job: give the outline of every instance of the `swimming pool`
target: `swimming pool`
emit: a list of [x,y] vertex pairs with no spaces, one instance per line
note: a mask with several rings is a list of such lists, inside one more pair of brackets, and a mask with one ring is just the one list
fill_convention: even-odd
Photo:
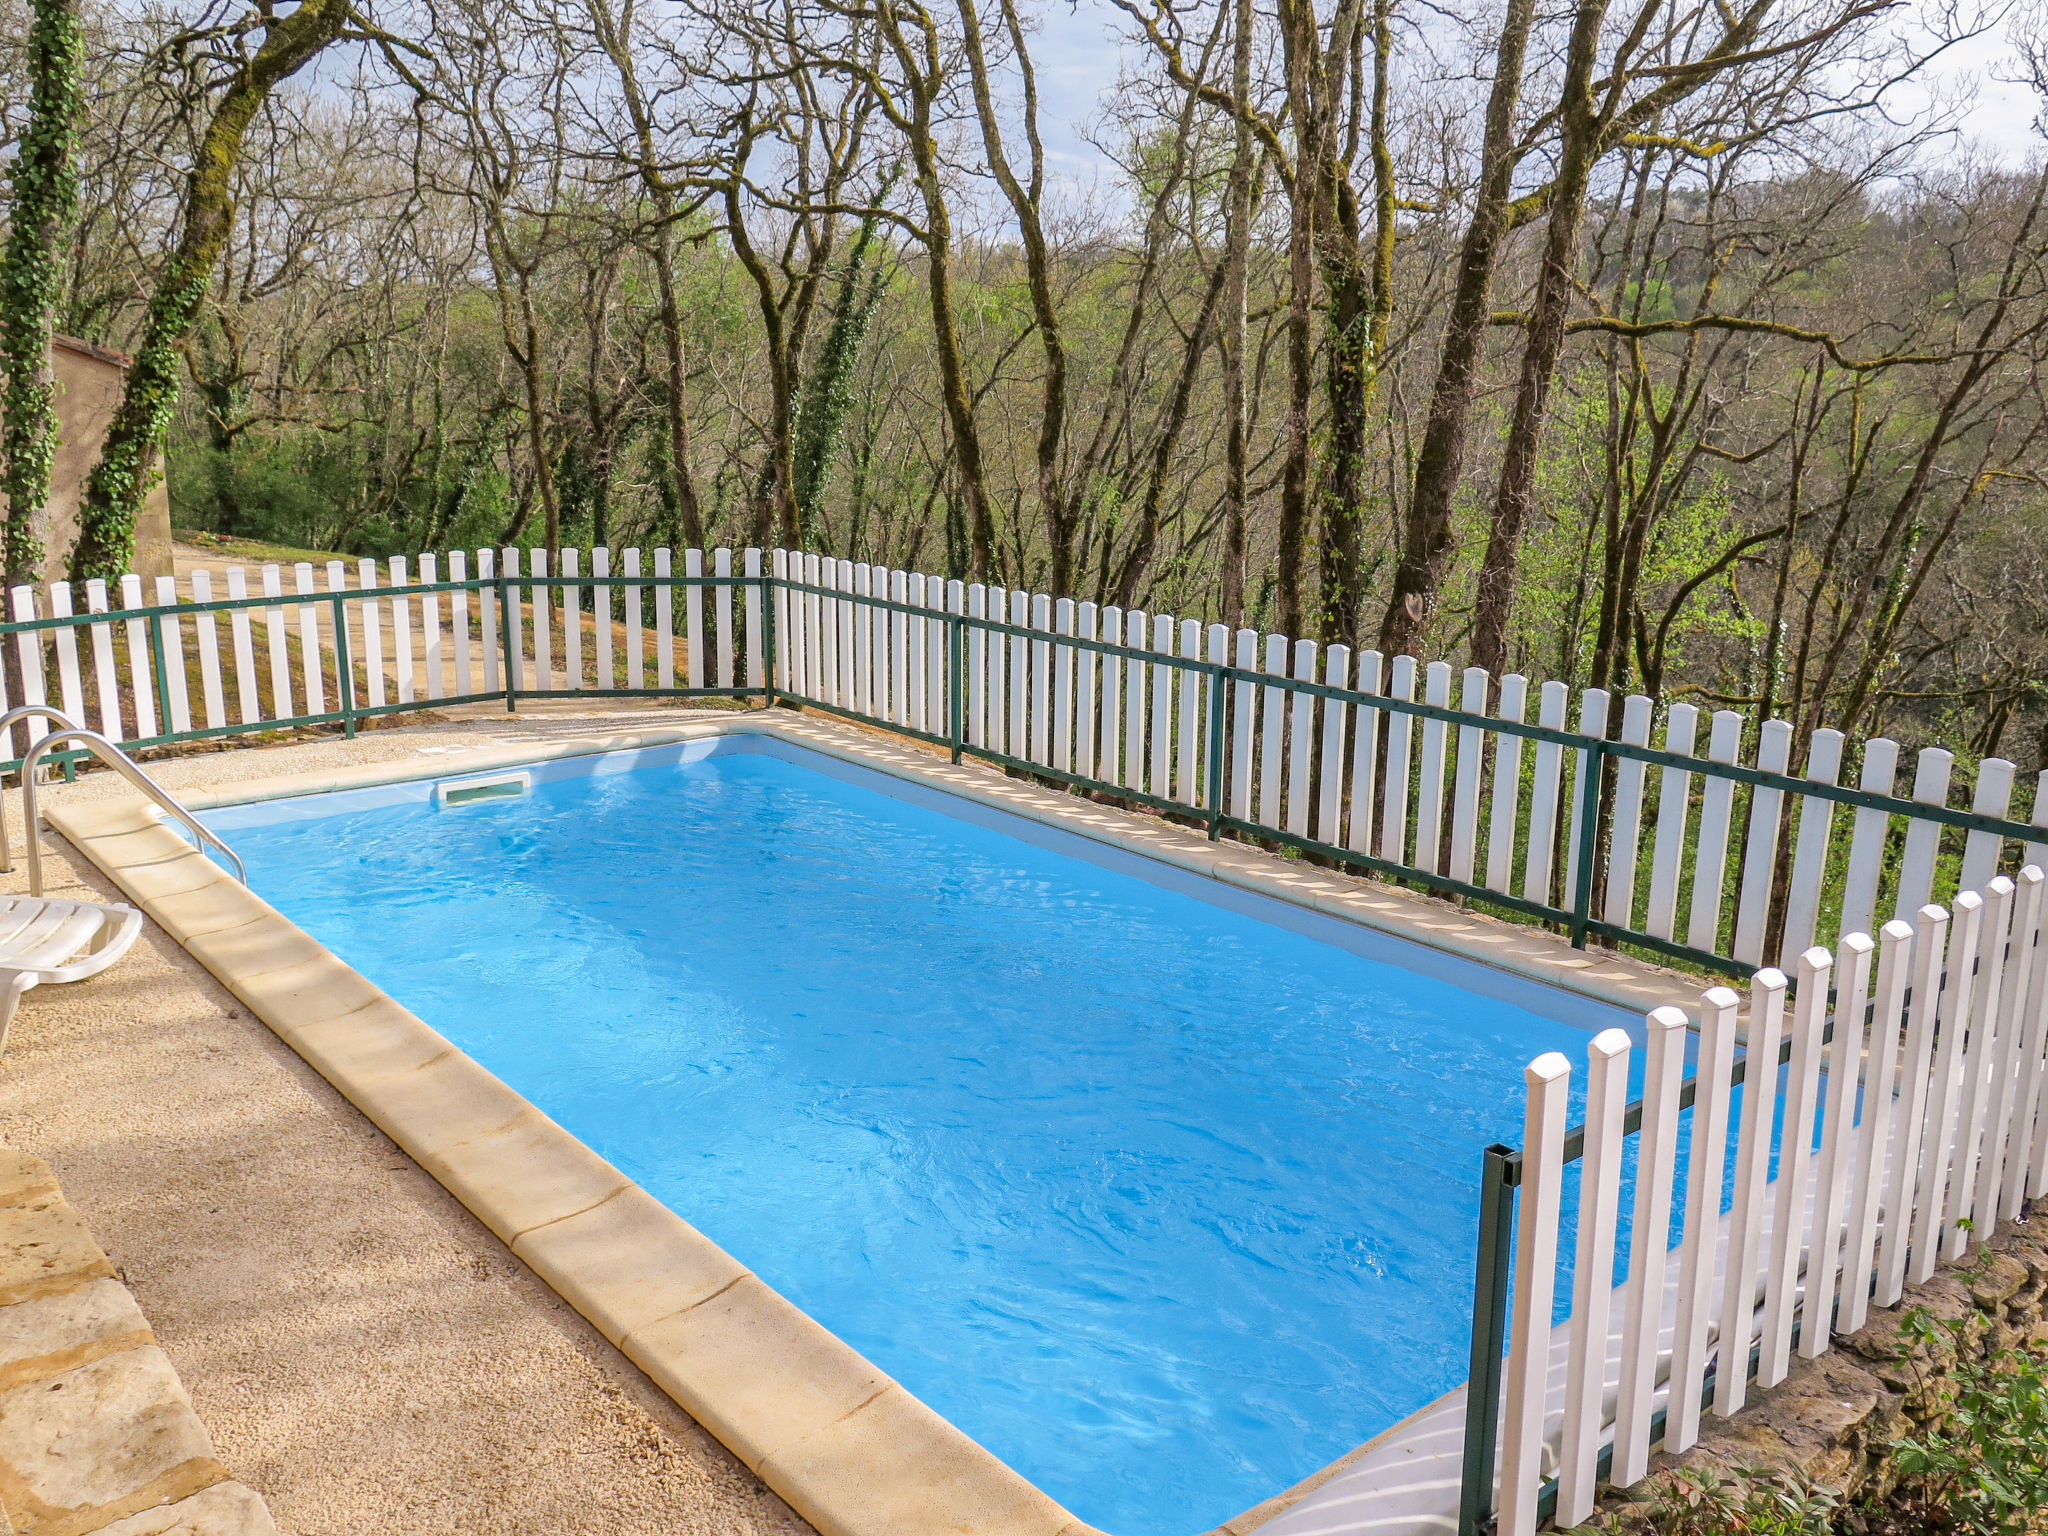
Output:
[[1542,1049],[1581,1053],[1588,1030],[1627,1020],[1616,1011],[759,737],[536,766],[531,795],[438,809],[421,783],[211,812],[270,901],[939,1411],[1084,1519],[1120,1536],[1189,1536],[1290,1485],[1463,1380],[1477,1148],[1519,1131],[1521,1066]]

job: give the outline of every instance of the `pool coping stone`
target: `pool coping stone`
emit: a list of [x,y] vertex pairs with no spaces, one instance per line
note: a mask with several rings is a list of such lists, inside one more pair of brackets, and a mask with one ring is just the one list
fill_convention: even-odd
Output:
[[[730,1255],[172,831],[141,798],[47,802],[44,818],[706,1429],[826,1536],[1101,1536],[760,1280]],[[1632,1011],[1696,1000],[1700,982],[1389,887],[1377,886],[1017,780],[980,765],[955,765],[863,729],[780,711],[548,742],[473,749],[454,759],[404,759],[255,780],[183,797],[194,810],[427,779],[461,778],[492,769],[735,735],[767,735],[1186,870]],[[1210,1536],[1240,1536],[1273,1519],[1318,1486],[1443,1408],[1440,1399],[1295,1485],[1216,1527]]]
[[[139,826],[140,800],[52,806],[48,821],[168,931],[195,908],[228,925],[181,942],[218,979],[650,1377],[824,1536],[1101,1536],[832,1335],[498,1078],[197,852],[166,825]],[[364,993],[341,1009],[321,994],[345,979]]]

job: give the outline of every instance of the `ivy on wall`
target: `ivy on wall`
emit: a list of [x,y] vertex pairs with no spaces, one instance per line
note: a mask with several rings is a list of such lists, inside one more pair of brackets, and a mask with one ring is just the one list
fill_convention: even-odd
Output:
[[83,46],[79,0],[33,0],[26,52],[31,85],[29,118],[10,171],[11,201],[8,239],[0,260],[0,425],[0,491],[9,509],[0,533],[0,558],[8,584],[40,579],[44,552],[34,519],[49,500],[58,435],[54,377],[48,353],[63,282],[63,256],[75,220],[79,189],[76,144],[83,107],[80,75]]

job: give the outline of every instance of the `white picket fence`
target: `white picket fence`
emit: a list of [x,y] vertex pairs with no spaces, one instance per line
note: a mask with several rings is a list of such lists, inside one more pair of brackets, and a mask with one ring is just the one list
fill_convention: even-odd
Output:
[[[1612,1445],[1611,1484],[1627,1487],[1646,1473],[1655,1412],[1664,1408],[1663,1449],[1679,1453],[1697,1442],[1710,1370],[1713,1413],[1732,1416],[1746,1402],[1752,1351],[1758,1388],[1784,1380],[1794,1352],[1815,1358],[1915,1284],[2021,1215],[2026,1200],[2048,1192],[2048,1113],[2042,1101],[2048,1040],[2048,911],[2039,865],[1955,896],[1952,912],[1931,904],[1882,926],[1876,943],[1860,932],[1796,956],[1789,1018],[1785,972],[1761,969],[1750,983],[1743,1062],[1768,1065],[1743,1077],[1738,1118],[1731,1110],[1740,996],[1723,986],[1701,996],[1691,1140],[1681,1169],[1678,1152],[1688,1017],[1672,1006],[1650,1012],[1625,1284],[1610,1289],[1624,1214],[1621,1192],[1631,1040],[1613,1029],[1590,1042],[1567,1347],[1560,1351],[1552,1326],[1560,1247],[1571,1062],[1558,1052],[1530,1063],[1499,1468],[1501,1536],[1534,1532],[1545,1473],[1555,1467],[1558,1526],[1581,1524],[1593,1511],[1600,1448]],[[1683,1171],[1682,1241],[1667,1250],[1679,1172]]]
[[[865,597],[1045,634],[966,634],[964,732],[968,746],[1198,809],[1209,791],[1205,749],[1213,695],[1182,661],[1225,663],[1271,680],[1228,685],[1227,813],[1248,824],[1558,909],[1576,885],[1585,751],[1374,706],[1374,698],[1420,702],[1507,721],[1535,723],[1695,758],[1701,711],[1681,702],[1659,712],[1646,695],[1623,698],[1616,729],[1610,694],[1483,672],[1450,666],[1136,611],[776,550],[775,576],[855,597],[776,592],[779,687],[839,708],[942,735],[944,623],[866,606]],[[1841,809],[1833,800],[1772,787],[1749,792],[1710,765],[1738,765],[1784,775],[1794,759],[1792,725],[1768,719],[1752,735],[1737,711],[1713,713],[1700,770],[1620,760],[1608,806],[1598,918],[1618,927],[1754,966],[1774,951],[1786,965],[1811,943],[1826,907],[1843,932],[1875,927],[1880,910],[1909,914],[1936,894],[1944,845],[1963,844],[1943,888],[1973,888],[2016,859],[2048,860],[2048,837],[1952,832],[1908,807]],[[2013,813],[2014,764],[1990,758],[1979,765],[1969,810],[2001,821]],[[1947,807],[1954,754],[1931,747],[1918,753],[1910,794],[1914,804]],[[1877,737],[1864,743],[1856,788],[1889,797],[1898,785],[1898,745]],[[1801,759],[1807,782],[1834,786],[1845,764],[1842,733],[1815,731]],[[1146,656],[1107,657],[1059,642],[1060,636],[1114,642]],[[2048,771],[2032,797],[2032,825],[2048,829]],[[1354,702],[1303,692],[1304,682],[1372,697]],[[1774,898],[1782,894],[1782,919],[1771,933]]]
[[[1675,765],[1619,758],[1600,804],[1592,917],[1623,932],[1744,965],[1791,964],[1819,930],[1860,931],[2025,861],[2048,862],[2048,835],[2013,821],[2014,765],[1994,758],[1979,764],[1968,808],[2001,828],[1961,832],[1914,810],[1949,804],[1953,755],[1935,747],[1919,752],[1908,800],[1848,808],[1788,783],[1757,789],[1716,771],[1726,766],[1782,774],[1797,760],[1807,784],[1836,785],[1847,760],[1840,732],[1818,730],[1797,754],[1791,725],[1673,704],[1550,683],[1270,634],[784,550],[506,549],[198,572],[145,594],[141,580],[13,589],[12,617],[50,626],[14,632],[21,702],[52,702],[118,740],[145,741],[341,720],[505,693],[762,692],[771,635],[777,691],[930,736],[946,737],[957,683],[964,749],[1198,812],[1212,805],[1241,830],[1300,842],[1556,915],[1575,898],[1590,753],[1570,743],[1591,737],[1676,753]],[[1887,798],[1897,790],[1899,748],[1881,737],[1862,744],[1856,787]],[[1404,712],[1417,703],[1491,721],[1535,723],[1559,739]],[[2035,787],[2031,824],[2048,829],[2048,794]],[[961,631],[960,676],[952,674],[948,628]],[[1221,772],[1211,771],[1212,726],[1222,727]],[[1219,666],[1258,676],[1211,681]]]
[[[675,570],[669,549],[652,551],[648,585],[622,585],[623,620],[604,615],[606,587],[587,580],[643,575],[641,551],[624,550],[615,572],[608,549],[547,551],[466,551],[350,562],[194,570],[183,580],[157,577],[147,604],[140,576],[123,577],[115,607],[102,580],[83,583],[83,609],[70,583],[12,588],[9,607],[14,621],[78,620],[14,632],[21,700],[0,684],[0,705],[50,702],[118,742],[230,732],[342,718],[342,655],[347,654],[354,717],[503,695],[508,681],[521,693],[735,689],[736,665],[752,689],[762,684],[762,602],[759,551],[745,551],[739,581],[697,586],[656,585],[672,577],[733,578],[731,550],[687,551]],[[529,578],[511,588],[509,607],[498,598],[499,578]],[[0,753],[17,758],[23,745],[10,731]],[[48,726],[31,720],[26,740],[36,741]],[[218,602],[218,611],[169,612]]]

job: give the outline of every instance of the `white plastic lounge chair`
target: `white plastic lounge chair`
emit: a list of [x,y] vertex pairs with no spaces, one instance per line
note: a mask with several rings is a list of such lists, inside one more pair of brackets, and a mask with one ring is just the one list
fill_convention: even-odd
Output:
[[103,971],[127,954],[141,930],[141,913],[131,907],[17,895],[0,897],[0,1052],[4,1052],[9,1027],[23,992],[38,984],[79,981]]

